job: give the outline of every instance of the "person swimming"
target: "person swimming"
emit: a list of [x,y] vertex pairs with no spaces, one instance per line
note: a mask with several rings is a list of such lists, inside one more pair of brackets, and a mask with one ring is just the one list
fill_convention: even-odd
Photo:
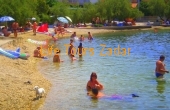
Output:
[[109,96],[108,96],[99,91],[97,88],[92,88],[91,91],[88,91],[87,95],[91,97],[92,98],[105,98],[113,100],[120,100],[132,98],[139,97],[137,94],[132,94],[129,96],[113,95]]

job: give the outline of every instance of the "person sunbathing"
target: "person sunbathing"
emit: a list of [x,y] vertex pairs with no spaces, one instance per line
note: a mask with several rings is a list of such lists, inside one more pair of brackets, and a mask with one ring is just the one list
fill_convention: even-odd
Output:
[[6,38],[7,37],[11,34],[7,31],[7,28],[5,27],[2,28],[2,32]]

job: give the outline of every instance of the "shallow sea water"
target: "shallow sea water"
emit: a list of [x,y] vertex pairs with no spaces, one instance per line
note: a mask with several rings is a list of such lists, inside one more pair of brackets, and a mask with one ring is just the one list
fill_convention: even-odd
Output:
[[[77,57],[77,61],[71,61],[66,54],[66,47],[63,45],[69,43],[69,39],[64,38],[57,41],[56,46],[61,49],[61,59],[65,61],[59,64],[52,62],[53,55],[39,63],[38,67],[43,74],[51,81],[53,85],[50,92],[47,96],[46,101],[44,105],[40,110],[105,110],[154,110],[165,110],[170,109],[170,94],[170,74],[165,75],[165,81],[157,81],[154,75],[155,61],[158,60],[160,55],[163,54],[166,56],[165,62],[167,70],[170,70],[170,32],[166,31],[155,33],[149,31],[129,32],[123,32],[107,34],[95,35],[94,40],[90,42],[86,40],[83,43],[83,47],[90,48],[94,48],[94,55],[90,57],[90,53],[88,52],[81,58]],[[110,96],[116,94],[123,97],[127,97],[129,98],[120,99],[116,100],[112,98],[93,99],[88,96],[85,88],[88,80],[90,79],[90,75],[93,71],[97,73],[98,79],[104,86],[104,90],[102,90],[103,93]],[[131,48],[130,55],[123,56],[121,55],[116,56],[113,51],[111,56],[100,56],[100,52],[103,48],[99,44],[105,44],[106,46],[104,53],[109,48],[113,49],[118,47],[118,44],[122,48]],[[136,94],[140,97],[131,98],[131,94]],[[73,44],[78,47],[80,41],[77,41]]]

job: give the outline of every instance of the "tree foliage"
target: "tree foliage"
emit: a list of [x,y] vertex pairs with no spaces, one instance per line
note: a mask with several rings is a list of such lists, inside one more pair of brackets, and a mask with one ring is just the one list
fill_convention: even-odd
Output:
[[149,2],[147,1],[141,1],[139,6],[139,10],[143,12],[145,16],[149,16],[154,15],[150,12],[152,11],[149,9]]
[[166,5],[164,0],[149,0],[149,9],[153,15],[160,16],[164,16],[165,15],[164,11],[165,13]]
[[[4,16],[7,15],[13,17],[19,24],[24,25],[26,21],[30,18],[35,17],[38,21],[45,22],[52,22],[57,19],[57,17],[61,16],[66,17],[64,16],[68,16],[72,19],[73,23],[84,22],[89,22],[95,17],[99,17],[103,20],[106,19],[111,20],[116,19],[123,20],[128,17],[133,18],[135,18],[143,16],[142,12],[140,11],[136,8],[132,8],[130,3],[129,0],[98,0],[100,1],[94,4],[88,3],[83,5],[85,6],[81,7],[80,8],[79,4],[72,5],[72,7],[70,7],[70,5],[67,0],[62,0],[65,2],[59,2],[59,0],[13,0],[12,2],[9,0],[0,0],[0,4],[4,4],[0,6],[0,16]],[[168,9],[165,13],[167,16],[169,13]],[[154,7],[150,7],[150,9],[155,9]],[[53,18],[51,17],[49,16],[53,16]],[[158,12],[161,13],[162,11]]]

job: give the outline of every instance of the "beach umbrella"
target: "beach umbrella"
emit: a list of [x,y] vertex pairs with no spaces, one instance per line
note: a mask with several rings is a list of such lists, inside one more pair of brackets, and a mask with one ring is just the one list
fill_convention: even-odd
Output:
[[70,17],[66,16],[64,17],[69,20],[71,23],[72,21],[72,19]]
[[63,17],[58,17],[57,19],[61,22],[66,23],[70,22],[65,18]]
[[4,16],[0,18],[0,22],[6,22],[6,27],[7,25],[7,21],[14,21],[14,19],[12,17],[8,16]]
[[8,16],[4,16],[0,18],[0,22],[5,22],[10,21],[14,21],[14,19],[12,17]]
[[33,17],[32,19],[31,17],[31,20],[35,20],[37,19]]

